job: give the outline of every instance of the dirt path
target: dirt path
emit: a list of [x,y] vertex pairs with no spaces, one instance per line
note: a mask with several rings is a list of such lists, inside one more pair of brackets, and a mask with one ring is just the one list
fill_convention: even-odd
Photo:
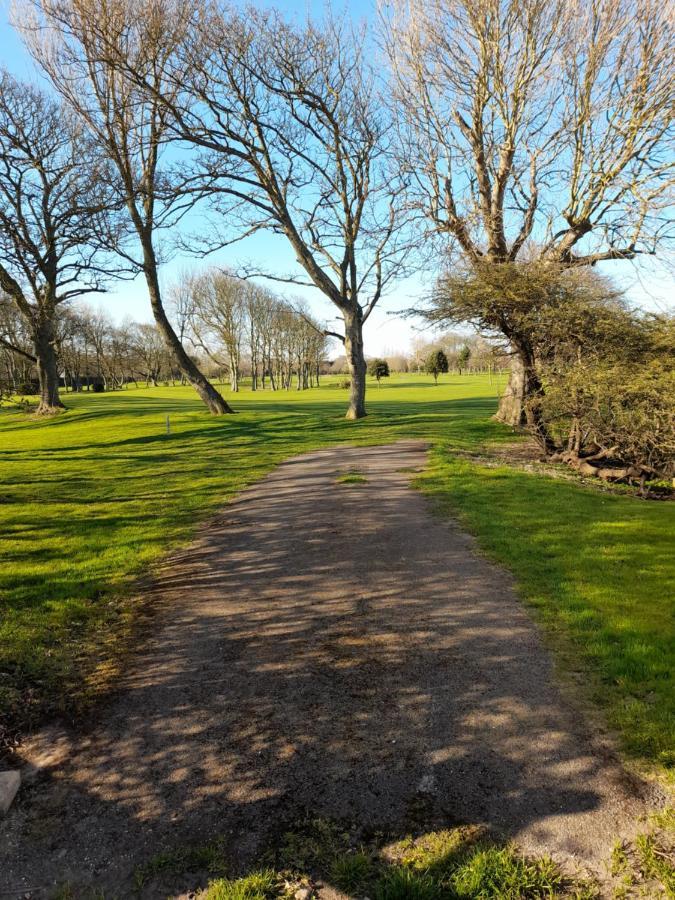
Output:
[[[169,560],[153,588],[163,605],[153,638],[90,734],[53,746],[45,736],[26,750],[34,761],[46,752],[63,759],[27,790],[1,827],[6,832],[0,848],[0,890],[41,888],[58,881],[98,885],[114,896],[130,896],[130,872],[159,850],[227,834],[233,856],[253,857],[272,828],[304,811],[386,827],[410,821],[411,809],[423,809],[429,825],[482,821],[517,839],[525,848],[597,866],[620,834],[629,833],[648,800],[602,747],[592,741],[553,683],[548,655],[504,572],[477,555],[471,537],[433,517],[424,496],[410,488],[411,471],[424,465],[427,451],[416,441],[383,447],[327,450],[290,460],[263,481],[241,494],[189,549]],[[338,484],[335,477],[354,468],[365,474],[366,484]]]

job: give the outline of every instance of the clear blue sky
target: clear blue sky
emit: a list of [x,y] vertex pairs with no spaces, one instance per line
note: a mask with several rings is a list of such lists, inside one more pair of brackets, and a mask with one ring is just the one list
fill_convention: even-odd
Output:
[[[366,351],[368,355],[407,350],[411,339],[415,334],[414,325],[395,316],[391,312],[411,306],[426,288],[423,277],[415,277],[397,285],[374,312],[365,328]],[[266,268],[285,273],[293,269],[294,259],[283,238],[260,234],[213,256],[207,261],[186,257],[176,259],[164,267],[161,278],[165,284],[171,281],[179,269],[205,267],[209,263],[234,266],[240,261],[264,261]],[[647,309],[662,310],[674,307],[675,294],[672,275],[652,258],[636,267],[629,263],[606,264],[604,271],[626,290],[631,301]],[[143,280],[138,278],[134,281],[111,285],[109,293],[91,301],[107,310],[118,320],[130,316],[138,320],[152,321],[152,317]],[[9,23],[8,0],[0,0],[0,33],[1,63],[18,77],[39,78],[35,67]],[[318,317],[336,323],[334,308],[316,290],[270,285],[282,293],[306,297]],[[302,14],[307,8],[319,12],[324,6],[324,2],[312,2],[306,5],[282,0],[277,5],[289,12]],[[371,4],[352,0],[347,6],[356,17],[367,15]]]

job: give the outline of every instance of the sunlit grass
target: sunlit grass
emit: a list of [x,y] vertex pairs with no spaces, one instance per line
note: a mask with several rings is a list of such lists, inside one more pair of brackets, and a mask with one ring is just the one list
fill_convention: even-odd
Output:
[[399,438],[444,435],[465,448],[499,436],[501,429],[489,420],[497,388],[480,377],[449,378],[437,388],[424,377],[392,379],[369,397],[371,414],[364,422],[346,422],[347,391],[330,384],[307,392],[242,392],[231,398],[238,414],[221,418],[210,417],[190,388],[172,387],[67,396],[68,412],[51,419],[39,420],[20,412],[0,409],[0,600],[3,610],[0,632],[0,711],[25,722],[47,710],[71,709],[74,695],[86,695],[88,683],[81,678],[103,636],[117,633],[127,616],[119,598],[128,593],[133,578],[174,547],[189,540],[196,524],[237,492],[289,456],[333,443],[379,443]]
[[207,890],[197,895],[202,900],[259,900],[295,896],[295,885],[311,884],[316,877],[350,897],[369,897],[375,900],[510,900],[545,898],[581,897],[579,884],[565,878],[555,864],[547,858],[527,859],[511,846],[494,842],[474,826],[427,833],[382,847],[375,839],[364,843],[356,850],[350,845],[355,837],[343,826],[323,820],[311,820],[295,831],[287,834],[280,848],[267,854],[274,866],[237,879],[222,878],[211,881]]
[[672,687],[675,505],[607,494],[572,483],[510,469],[478,466],[452,454],[514,439],[511,432],[492,421],[498,387],[483,376],[443,376],[437,388],[429,376],[394,376],[369,394],[369,418],[355,423],[343,419],[348,393],[330,384],[307,392],[255,393],[246,390],[231,398],[238,414],[222,418],[209,417],[189,388],[173,387],[67,397],[68,412],[43,422],[17,411],[0,411],[0,705],[6,718],[25,723],[49,710],[73,710],[74,698],[87,698],[92,660],[119,645],[136,608],[127,601],[135,580],[171,549],[189,540],[196,526],[224,502],[287,457],[335,443],[370,444],[419,437],[435,444],[432,465],[419,484],[448,514],[459,514],[489,552],[515,572],[523,593],[558,650],[562,666],[579,671],[582,689],[591,693],[632,752],[644,759],[672,765],[675,728]]
[[482,547],[516,574],[521,594],[533,608],[558,656],[563,671],[575,673],[584,693],[605,709],[609,724],[623,736],[624,745],[635,757],[651,760],[671,769],[675,764],[675,693],[673,689],[675,580],[672,552],[675,533],[675,507],[672,503],[648,502],[598,491],[569,482],[529,474],[506,467],[488,468],[453,457],[451,444],[436,449],[430,469],[420,479],[422,488],[433,497],[442,513],[458,515],[479,537]]

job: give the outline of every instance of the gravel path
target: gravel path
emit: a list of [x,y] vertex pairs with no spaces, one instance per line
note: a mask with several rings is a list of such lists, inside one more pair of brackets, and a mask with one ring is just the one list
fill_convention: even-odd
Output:
[[[83,885],[98,885],[108,896],[130,896],[132,870],[161,849],[228,834],[233,857],[253,858],[274,828],[307,810],[317,816],[343,818],[376,827],[399,827],[417,817],[419,829],[461,822],[485,822],[529,849],[597,869],[618,836],[628,835],[650,801],[646,788],[627,776],[606,747],[590,737],[580,717],[559,694],[538,632],[516,597],[509,575],[477,554],[473,540],[454,525],[433,517],[427,500],[410,486],[411,473],[426,463],[426,447],[417,441],[379,447],[330,449],[289,460],[226,507],[189,548],[167,560],[152,589],[159,607],[152,636],[118,692],[84,736],[46,732],[25,748],[26,760],[43,767],[1,826],[0,891],[30,890],[70,880],[77,896],[88,896]],[[341,485],[336,477],[356,468],[367,482]]]

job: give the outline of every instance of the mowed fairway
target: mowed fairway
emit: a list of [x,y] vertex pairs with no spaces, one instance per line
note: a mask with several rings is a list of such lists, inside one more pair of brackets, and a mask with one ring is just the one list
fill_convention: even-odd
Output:
[[[398,376],[369,389],[369,418],[356,423],[343,420],[347,392],[331,384],[306,392],[242,392],[232,398],[238,415],[215,419],[204,412],[190,388],[171,387],[66,397],[70,409],[60,417],[40,422],[19,413],[0,410],[0,597],[3,609],[0,637],[0,701],[7,723],[28,723],[49,710],[75,711],[112,669],[94,664],[116,658],[116,645],[127,645],[136,610],[134,581],[172,548],[188,541],[196,525],[236,493],[289,456],[336,443],[375,444],[402,438],[423,438],[435,443],[431,466],[418,482],[447,512],[460,515],[477,535],[483,547],[514,571],[524,594],[558,649],[563,667],[577,669],[611,725],[621,732],[626,748],[644,760],[672,765],[674,706],[670,666],[673,656],[673,568],[668,556],[675,531],[675,505],[607,494],[569,482],[509,469],[481,466],[453,457],[453,450],[476,450],[498,441],[513,441],[513,434],[492,421],[498,386],[483,376],[443,376],[438,386],[424,376]],[[171,433],[166,433],[166,415],[170,415]]]

